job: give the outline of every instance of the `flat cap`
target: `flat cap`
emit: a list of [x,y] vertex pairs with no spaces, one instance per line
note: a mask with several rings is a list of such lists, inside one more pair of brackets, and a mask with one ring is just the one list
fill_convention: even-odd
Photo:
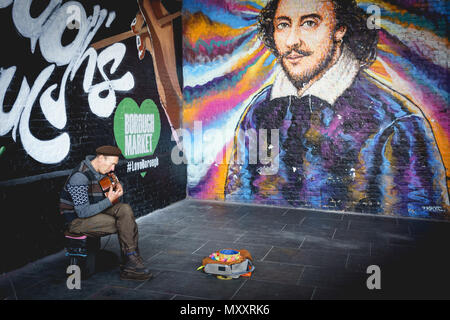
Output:
[[121,151],[120,149],[114,146],[105,145],[100,147],[99,146],[96,150],[96,155],[115,156],[120,156],[122,152]]

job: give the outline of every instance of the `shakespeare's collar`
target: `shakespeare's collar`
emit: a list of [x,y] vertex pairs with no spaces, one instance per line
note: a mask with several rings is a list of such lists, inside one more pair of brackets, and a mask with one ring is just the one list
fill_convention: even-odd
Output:
[[[360,68],[359,62],[348,48],[344,46],[341,55],[338,60],[320,79],[315,82],[304,92],[302,96],[312,95],[326,101],[331,105],[333,105],[339,96],[342,95],[345,90],[351,86]],[[274,81],[271,93],[271,100],[278,98],[289,96],[298,96],[298,91],[297,89],[288,78],[284,71],[281,69]]]

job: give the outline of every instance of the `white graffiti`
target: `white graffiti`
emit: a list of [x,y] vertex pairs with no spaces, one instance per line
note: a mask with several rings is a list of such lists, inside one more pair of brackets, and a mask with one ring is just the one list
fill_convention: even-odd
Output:
[[0,8],[4,8],[9,6],[13,1],[14,0],[0,0]]
[[[80,2],[70,1],[62,5],[62,0],[51,0],[46,9],[36,18],[31,17],[30,10],[32,0],[0,0],[0,8],[4,8],[13,3],[12,18],[15,26],[22,36],[31,39],[31,52],[34,54],[37,42],[44,59],[51,64],[42,71],[36,79],[31,87],[26,77],[23,77],[21,86],[10,112],[4,112],[4,98],[17,70],[16,65],[6,69],[0,68],[0,136],[5,135],[12,130],[12,138],[16,142],[17,128],[25,151],[33,158],[39,162],[47,164],[59,163],[67,156],[70,150],[70,138],[67,131],[50,140],[41,140],[34,136],[30,130],[29,123],[32,110],[39,95],[53,73],[56,67],[67,66],[60,84],[51,84],[40,96],[39,103],[46,120],[54,127],[58,129],[64,129],[67,123],[65,92],[68,79],[72,82],[83,61],[88,60],[83,79],[83,90],[87,94],[90,110],[99,117],[109,117],[116,107],[116,91],[130,91],[134,86],[134,79],[132,74],[128,72],[118,79],[109,79],[105,71],[105,66],[112,62],[110,69],[107,73],[114,75],[121,63],[126,53],[126,48],[124,44],[118,43],[111,45],[98,54],[94,48],[88,48],[91,41],[107,18],[106,27],[110,26],[115,17],[115,12],[108,12],[97,5],[93,7],[93,14],[89,17]],[[64,31],[73,20],[73,12],[76,12],[77,26],[77,34],[75,38],[70,44],[63,46],[61,42]],[[94,74],[97,68],[104,81],[93,85]]]
[[71,30],[74,29],[80,29],[81,19],[81,14],[80,10],[78,6],[73,6],[73,5],[68,7],[66,12],[70,15],[69,16],[66,21],[67,28]]

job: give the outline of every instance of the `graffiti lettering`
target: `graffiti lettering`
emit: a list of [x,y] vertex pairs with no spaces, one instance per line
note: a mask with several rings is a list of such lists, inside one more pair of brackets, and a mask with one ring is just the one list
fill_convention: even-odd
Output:
[[159,164],[159,159],[157,156],[155,159],[147,160],[143,159],[137,162],[131,161],[127,162],[127,173],[141,170],[145,170],[145,169],[157,167]]
[[125,155],[141,154],[146,153],[153,152],[152,139],[152,134],[154,131],[154,114],[125,114]]
[[44,31],[46,26],[46,22],[50,15],[55,9],[55,8],[61,4],[62,0],[51,0],[46,9],[42,12],[40,16],[36,18],[32,18],[30,14],[30,9],[32,0],[15,0],[12,11],[12,16],[14,24],[17,29],[22,36],[31,39],[31,51],[34,53],[37,41],[41,35]]
[[[110,117],[116,106],[116,91],[130,91],[134,86],[134,78],[130,72],[125,73],[121,78],[110,80],[106,74],[104,67],[112,61],[109,73],[114,74],[125,56],[126,48],[122,43],[117,43],[108,47],[99,54],[92,48],[86,49],[108,15],[107,9],[100,9],[99,5],[93,7],[93,15],[88,17],[82,5],[75,1],[70,1],[61,6],[61,0],[52,0],[38,18],[30,17],[30,9],[32,0],[16,0],[13,5],[12,16],[14,24],[21,35],[31,40],[31,51],[34,53],[38,39],[41,53],[44,59],[51,64],[41,72],[30,89],[27,78],[23,77],[21,86],[13,106],[9,112],[4,112],[4,98],[17,70],[16,66],[0,70],[0,135],[4,135],[12,130],[12,137],[16,142],[16,132],[18,127],[25,151],[33,158],[42,163],[49,164],[58,163],[66,157],[70,149],[70,138],[66,132],[51,140],[40,140],[31,133],[29,126],[30,116],[34,105],[42,89],[53,73],[55,67],[67,65],[60,84],[58,95],[54,94],[59,84],[50,85],[40,96],[39,103],[46,120],[57,129],[63,129],[67,122],[65,95],[67,80],[73,81],[76,73],[84,60],[88,57],[88,61],[83,80],[83,90],[88,96],[89,107],[94,114],[100,117]],[[63,46],[61,40],[68,21],[73,21],[74,13],[79,24],[76,37],[70,44]],[[97,67],[104,81],[93,85],[93,78]],[[0,8],[5,8],[13,1],[0,0]],[[110,12],[108,20],[110,25],[115,16],[115,12]],[[106,96],[102,93],[107,92]]]
[[445,209],[443,207],[439,206],[423,206],[422,209],[427,211],[430,212],[445,212]]

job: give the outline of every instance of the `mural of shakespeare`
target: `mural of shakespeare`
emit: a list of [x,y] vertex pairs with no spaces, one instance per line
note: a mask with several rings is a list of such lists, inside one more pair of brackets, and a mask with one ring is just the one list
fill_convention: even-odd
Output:
[[[419,107],[412,101],[365,71],[376,61],[379,35],[377,28],[370,28],[367,14],[353,1],[269,0],[258,16],[258,32],[264,44],[275,56],[280,67],[273,82],[258,92],[244,110],[236,128],[234,144],[225,182],[224,195],[227,200],[372,213],[426,216],[448,212],[449,200],[446,178],[446,170],[431,125]],[[271,166],[251,161],[252,146],[269,144],[280,147],[270,149]],[[260,132],[266,130],[269,134],[267,141],[260,141]]]

